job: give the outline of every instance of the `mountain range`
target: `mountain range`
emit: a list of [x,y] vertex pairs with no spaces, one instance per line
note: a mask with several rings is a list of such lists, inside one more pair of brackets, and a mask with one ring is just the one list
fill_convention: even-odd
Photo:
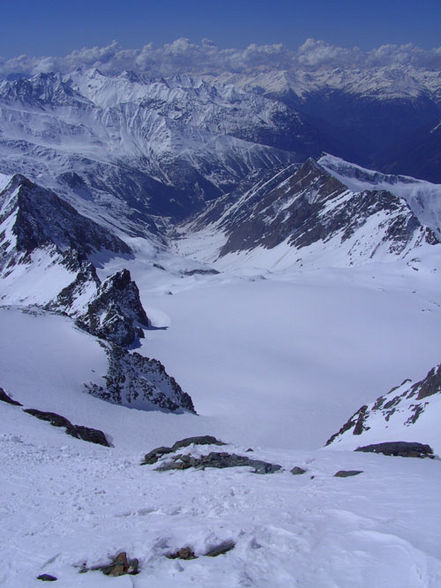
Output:
[[[437,69],[394,66],[291,68],[246,67],[176,69],[60,68],[42,73],[11,72],[0,83],[0,414],[8,498],[5,533],[15,537],[8,550],[11,567],[0,570],[0,582],[12,588],[34,581],[39,572],[56,572],[67,585],[95,585],[99,570],[116,567],[118,549],[133,550],[141,563],[139,587],[152,578],[160,585],[229,585],[370,586],[389,577],[388,586],[436,586],[441,574],[439,556],[435,554],[437,518],[413,503],[418,492],[434,509],[437,498],[436,458],[404,466],[399,458],[352,453],[361,446],[390,442],[415,443],[407,454],[435,458],[441,450],[438,432],[440,383],[439,350],[441,266],[441,181],[440,162],[441,78]],[[31,507],[42,529],[28,531],[24,513],[30,491],[13,469],[16,462],[30,470],[29,479],[40,490]],[[388,519],[388,489],[405,496]],[[18,562],[13,545],[23,539],[28,560]],[[219,583],[229,556],[236,564],[226,584]],[[84,536],[106,527],[89,552]],[[197,559],[198,572],[178,560],[184,552]],[[56,552],[64,524],[75,529]],[[274,474],[265,490],[255,473]],[[220,557],[205,567],[201,559],[220,549]],[[295,522],[290,515],[295,494],[299,499]],[[345,577],[349,559],[356,562],[352,576]],[[53,487],[61,507],[49,503]],[[286,554],[301,553],[292,567]],[[413,510],[405,529],[397,523]],[[282,509],[270,502],[276,494]],[[316,565],[315,551],[324,558]]]

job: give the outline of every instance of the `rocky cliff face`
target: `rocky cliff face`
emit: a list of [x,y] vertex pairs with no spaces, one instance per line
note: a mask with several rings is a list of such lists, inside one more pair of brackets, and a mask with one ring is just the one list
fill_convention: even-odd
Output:
[[135,282],[131,280],[130,272],[124,269],[110,276],[103,282],[98,278],[95,267],[90,263],[83,263],[80,268],[73,282],[64,288],[55,299],[47,304],[46,308],[51,311],[65,314],[75,319],[78,326],[91,334],[125,348],[136,345],[139,339],[144,337],[143,328],[148,328],[149,322],[139,297],[139,291]]
[[92,220],[78,213],[74,208],[51,191],[44,188],[18,174],[13,176],[0,193],[0,230],[2,259],[0,263],[2,267],[8,264],[10,268],[15,262],[29,260],[29,256],[34,250],[49,247],[55,248],[60,255],[71,252],[75,252],[71,258],[75,256],[78,262],[85,260],[93,253],[100,251],[109,254],[130,254],[131,250],[122,240]]
[[149,321],[139,298],[139,291],[128,270],[123,270],[110,276],[99,286],[96,294],[89,303],[85,312],[76,318],[76,324],[85,330],[94,335],[123,347],[128,347],[136,343],[138,339],[144,337],[143,328],[149,327]]

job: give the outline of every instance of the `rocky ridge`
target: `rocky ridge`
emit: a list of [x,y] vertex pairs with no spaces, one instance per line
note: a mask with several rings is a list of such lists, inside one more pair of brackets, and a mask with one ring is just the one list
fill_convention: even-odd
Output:
[[80,214],[70,205],[52,191],[32,182],[20,174],[15,174],[0,193],[0,234],[2,241],[0,246],[2,255],[1,268],[22,261],[26,261],[34,250],[50,246],[55,247],[60,255],[73,251],[77,257],[77,263],[86,259],[96,251],[106,252],[110,255],[131,255],[130,247],[118,237],[94,221]]
[[371,259],[410,255],[421,246],[440,244],[433,229],[422,225],[405,200],[385,189],[372,189],[352,190],[316,161],[309,159],[303,165],[286,168],[269,180],[261,181],[241,194],[235,193],[234,200],[227,196],[212,205],[189,225],[190,230],[202,230],[206,227],[224,235],[224,241],[217,251],[220,258],[232,253],[250,252],[256,249],[271,250],[284,243],[298,254],[298,262],[311,253],[316,257],[328,258],[333,255],[343,263],[351,265]]
[[432,368],[423,379],[414,383],[408,379],[404,380],[399,386],[393,388],[386,394],[378,397],[376,401],[362,407],[350,417],[340,430],[329,438],[326,445],[358,448],[363,442],[374,442],[395,441],[397,437],[411,441],[420,435],[425,437],[420,439],[423,443],[429,441],[437,434],[433,426],[441,409],[441,364]]

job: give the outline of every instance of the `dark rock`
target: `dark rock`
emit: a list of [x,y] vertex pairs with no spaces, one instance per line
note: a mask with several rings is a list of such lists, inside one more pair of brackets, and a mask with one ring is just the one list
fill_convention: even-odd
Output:
[[66,418],[56,413],[50,412],[41,411],[37,409],[23,409],[24,412],[33,416],[41,420],[49,422],[52,426],[57,427],[61,427],[70,428],[74,425]]
[[4,389],[0,387],[0,401],[16,406],[21,406],[23,405],[19,402],[13,399],[6,393]]
[[61,290],[56,299],[52,301],[45,306],[46,309],[55,312],[66,314],[70,316],[77,300],[82,295],[93,288],[94,292],[98,291],[101,283],[94,266],[91,262],[86,262],[79,265],[76,277],[73,282]]
[[249,448],[245,451],[248,452],[253,452],[255,451],[251,448]]
[[429,371],[424,380],[415,384],[412,388],[413,389],[418,392],[417,400],[420,400],[441,392],[441,364]]
[[406,442],[401,441],[397,442],[386,442],[359,447],[354,451],[380,453],[389,456],[411,457],[426,458],[424,457],[434,458],[433,450],[429,445],[416,442]]
[[187,447],[193,444],[196,445],[217,445],[221,446],[227,444],[217,439],[213,436],[205,435],[203,436],[198,436],[186,438],[175,443],[174,444],[171,449],[173,451]]
[[211,557],[216,557],[220,555],[222,555],[232,550],[235,546],[235,542],[231,540],[226,540],[218,545],[211,548],[205,553],[206,556]]
[[75,438],[109,447],[111,447],[103,432],[97,429],[72,424],[67,418],[52,412],[46,412],[35,409],[22,409],[27,413],[41,420],[49,422],[52,426],[59,427],[64,427],[66,433]]
[[67,429],[66,432],[72,436],[82,440],[101,445],[111,447],[104,433],[100,430],[84,426],[77,425],[73,425],[71,429]]
[[363,471],[357,470],[340,470],[334,474],[334,477],[343,477],[341,478],[355,476],[359,474],[363,473]]
[[96,336],[123,347],[128,347],[138,342],[139,338],[144,338],[143,328],[149,327],[149,322],[139,297],[139,291],[135,282],[131,280],[131,274],[126,268],[106,279],[99,287],[96,296],[88,305],[87,311],[77,318],[76,322],[79,327]]
[[220,251],[220,256],[239,251],[249,251],[259,246],[270,249],[284,242],[299,249],[337,237],[343,243],[352,237],[362,226],[375,221],[381,210],[382,216],[380,235],[385,235],[364,254],[372,257],[380,246],[392,254],[401,254],[412,240],[417,238],[431,244],[439,242],[432,230],[421,225],[405,201],[385,190],[366,190],[359,193],[353,192],[351,198],[342,198],[349,188],[311,158],[299,167],[291,166],[274,176],[273,180],[262,184],[258,182],[254,187],[243,192],[237,199],[236,205],[225,209],[220,208],[212,221],[217,221],[228,238]]
[[[355,427],[358,421],[359,413],[365,407],[361,407],[361,409],[351,416],[352,417],[345,422],[340,428],[336,433],[335,433],[326,441],[325,446],[331,445],[334,441],[343,435],[346,431],[350,431],[354,427]],[[363,420],[365,418],[363,415]]]
[[358,418],[353,431],[353,435],[360,435],[365,431],[369,429],[369,427],[365,425],[365,421],[367,417],[369,414],[367,405],[365,405],[360,408],[358,415]]
[[168,554],[165,556],[169,559],[176,559],[189,560],[196,559],[197,557],[194,553],[194,551],[189,547],[183,547],[176,551],[176,552]]
[[37,580],[49,582],[57,581],[57,577],[53,576],[49,574],[42,574],[37,577]]
[[393,416],[395,420],[395,426],[399,423],[404,427],[412,426],[424,412],[431,409],[432,396],[441,395],[441,363],[428,372],[424,379],[413,384],[408,378],[398,386],[393,387],[388,393],[381,396],[368,406],[363,406],[342,426],[338,432],[331,436],[326,445],[330,444],[351,432],[355,435],[361,435],[373,427],[377,429],[380,438],[380,430],[387,428],[387,424]]
[[199,275],[216,275],[220,273],[218,270],[212,269],[195,269],[191,270],[188,270],[183,272],[183,274],[188,276]]
[[145,455],[141,465],[151,465],[156,463],[162,457],[167,454],[172,453],[172,449],[167,447],[159,447],[154,449]]
[[104,376],[105,386],[92,383],[85,386],[86,390],[94,396],[113,403],[146,410],[158,409],[167,412],[176,412],[181,413],[185,411],[195,413],[194,405],[190,396],[184,392],[174,378],[168,375],[163,365],[160,361],[143,356],[135,352],[130,352],[117,345],[110,345],[103,343],[109,362],[108,373]]
[[298,466],[295,466],[290,470],[291,474],[296,475],[301,475],[306,473],[308,471]]
[[172,460],[158,467],[156,471],[183,470],[188,469],[192,467],[204,469],[207,467],[220,468],[220,469],[232,467],[248,466],[254,468],[254,473],[261,474],[273,473],[277,471],[281,470],[281,466],[277,464],[273,464],[259,460],[251,459],[247,457],[234,454],[230,454],[225,452],[212,452],[207,455],[196,457],[189,455],[185,455],[179,454],[174,456]]

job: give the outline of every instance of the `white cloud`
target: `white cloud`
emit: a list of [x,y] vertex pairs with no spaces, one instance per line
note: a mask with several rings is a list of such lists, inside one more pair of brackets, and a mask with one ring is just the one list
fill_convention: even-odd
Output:
[[181,38],[169,44],[157,47],[150,43],[139,49],[122,49],[116,41],[105,47],[82,48],[62,57],[44,57],[40,58],[23,55],[8,60],[0,58],[0,76],[4,77],[18,74],[31,75],[43,72],[54,72],[67,73],[78,68],[97,68],[103,71],[116,73],[126,70],[141,72],[145,71],[161,75],[167,75],[174,72],[188,73],[203,72],[238,72],[269,69],[278,70],[296,70],[300,69],[313,71],[341,67],[367,68],[402,65],[441,70],[441,47],[430,50],[424,50],[411,44],[403,45],[385,45],[367,52],[361,51],[358,47],[348,48],[335,46],[319,40],[309,39],[295,51],[290,50],[280,44],[266,45],[251,44],[246,49],[219,49],[212,41],[205,39],[199,44],[192,43],[189,39]]

